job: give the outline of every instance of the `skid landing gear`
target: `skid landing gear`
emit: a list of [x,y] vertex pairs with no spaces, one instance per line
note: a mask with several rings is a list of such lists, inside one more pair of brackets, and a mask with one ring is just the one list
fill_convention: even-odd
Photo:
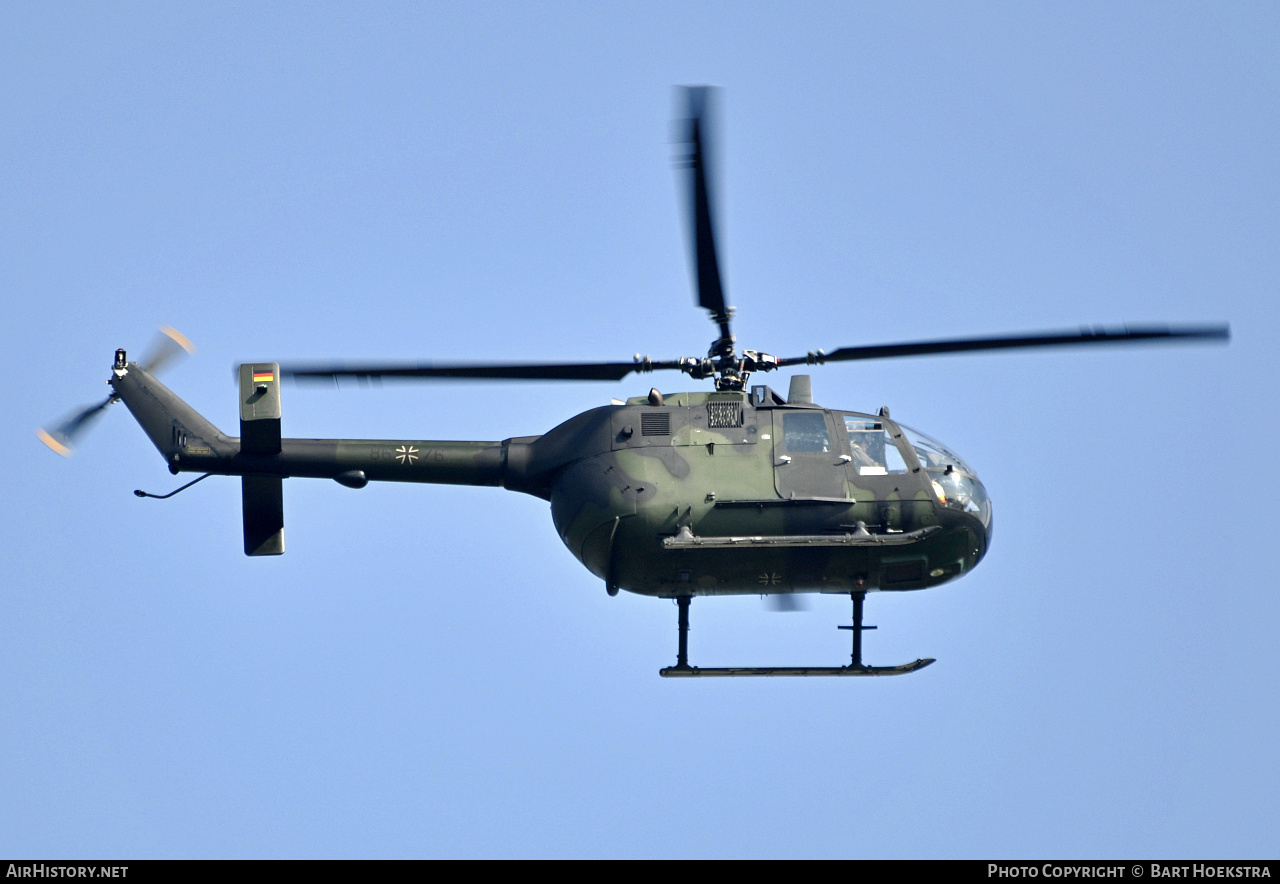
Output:
[[877,676],[900,675],[916,671],[934,662],[934,658],[923,658],[898,666],[869,666],[862,663],[862,631],[877,628],[863,625],[863,607],[865,591],[853,592],[853,625],[838,627],[852,631],[852,647],[851,664],[841,667],[752,667],[708,668],[696,667],[688,665],[688,641],[690,596],[677,596],[679,636],[677,662],[675,666],[661,669],[659,674],[663,677],[733,677],[756,676]]

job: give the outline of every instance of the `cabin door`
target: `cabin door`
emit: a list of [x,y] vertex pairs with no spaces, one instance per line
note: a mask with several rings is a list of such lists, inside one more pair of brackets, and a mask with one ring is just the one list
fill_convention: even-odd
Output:
[[782,498],[842,500],[847,498],[846,469],[847,458],[841,459],[840,436],[835,433],[828,414],[820,409],[773,409],[775,488]]

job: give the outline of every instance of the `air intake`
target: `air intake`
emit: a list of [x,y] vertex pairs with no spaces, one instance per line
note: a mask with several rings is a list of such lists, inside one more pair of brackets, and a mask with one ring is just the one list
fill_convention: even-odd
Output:
[[658,412],[641,412],[641,430],[642,436],[670,435],[670,413],[665,411]]
[[709,429],[728,428],[737,428],[743,426],[743,404],[739,401],[730,401],[716,402],[707,402],[708,420]]

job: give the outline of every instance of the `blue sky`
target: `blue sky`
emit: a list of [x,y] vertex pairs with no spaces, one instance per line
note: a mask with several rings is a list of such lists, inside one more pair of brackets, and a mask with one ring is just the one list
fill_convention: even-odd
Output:
[[[12,357],[1,451],[11,474],[0,538],[0,854],[31,856],[435,856],[1232,857],[1276,855],[1280,668],[1270,447],[1277,438],[1280,14],[1275,4],[363,4],[8,4],[0,12],[0,243]],[[870,598],[866,659],[887,664],[933,655],[939,663],[904,679],[666,681],[656,671],[674,660],[676,608],[669,602],[606,592],[559,543],[544,502],[495,489],[285,484],[287,555],[263,561],[241,555],[238,482],[214,479],[164,503],[131,496],[177,486],[124,408],[113,409],[71,461],[50,455],[31,430],[101,395],[115,347],[141,351],[160,322],[182,329],[200,349],[165,380],[220,427],[235,431],[234,362],[329,357],[613,360],[703,353],[714,330],[693,303],[670,144],[673,84],[723,85],[722,262],[740,344],[783,355],[861,343],[1139,321],[1230,321],[1231,346],[964,356],[823,367],[813,379],[818,402],[854,410],[880,407],[956,448],[979,471],[995,502],[992,554],[972,574],[939,590]],[[697,383],[653,376],[613,384],[284,389],[286,435],[487,439],[536,434],[607,399]],[[691,658],[702,665],[840,663],[847,652],[847,599],[818,597],[806,613],[776,614],[751,597],[694,602]]]

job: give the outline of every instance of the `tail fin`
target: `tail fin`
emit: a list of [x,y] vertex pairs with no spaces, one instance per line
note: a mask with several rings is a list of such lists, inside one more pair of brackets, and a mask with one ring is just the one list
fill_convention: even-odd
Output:
[[278,555],[284,553],[282,479],[279,475],[246,474],[240,469],[212,466],[211,461],[235,461],[238,455],[271,456],[281,451],[279,371],[276,364],[253,364],[240,366],[241,439],[228,437],[138,364],[126,361],[120,353],[110,383],[119,399],[123,401],[175,474],[183,469],[241,473],[245,555]]
[[123,402],[176,474],[183,455],[233,457],[239,449],[236,440],[229,438],[137,363],[126,362],[121,350],[109,381],[118,398]]

